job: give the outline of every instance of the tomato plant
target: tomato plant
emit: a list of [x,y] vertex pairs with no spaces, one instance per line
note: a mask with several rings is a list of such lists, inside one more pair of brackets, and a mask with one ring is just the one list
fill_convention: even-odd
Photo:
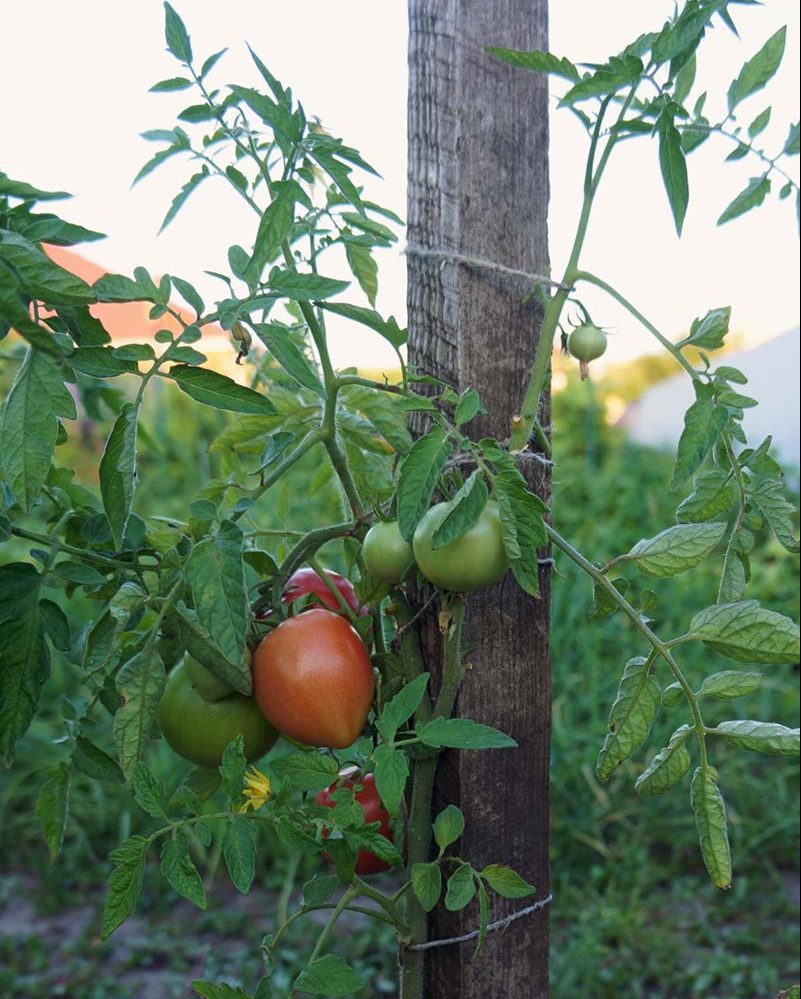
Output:
[[[541,278],[533,290],[542,318],[525,390],[506,434],[479,437],[468,430],[485,409],[476,388],[453,386],[406,363],[406,330],[377,310],[377,252],[396,242],[399,217],[364,197],[359,177],[374,170],[355,149],[329,134],[253,52],[260,88],[210,83],[223,51],[198,61],[183,20],[165,3],[165,38],[182,74],[156,83],[154,91],[194,91],[177,128],[145,133],[161,145],[138,173],[141,180],[167,160],[190,160],[193,171],[166,212],[169,225],[195,189],[214,176],[252,213],[252,231],[227,253],[229,269],[211,306],[186,277],[106,274],[90,287],[50,259],[41,241],[69,245],[100,236],[35,207],[63,197],[0,174],[0,339],[8,338],[15,375],[2,409],[0,517],[0,693],[0,758],[8,765],[33,719],[55,655],[76,696],[66,699],[57,765],[43,774],[37,811],[52,857],[61,851],[74,774],[112,773],[155,826],[114,850],[101,934],[106,938],[133,912],[152,846],[162,843],[161,871],[176,891],[204,907],[205,891],[187,835],[210,836],[213,823],[223,823],[222,854],[234,884],[247,891],[256,874],[259,828],[268,822],[297,854],[330,854],[340,895],[291,993],[348,994],[366,986],[352,969],[324,951],[340,915],[359,897],[369,898],[400,941],[401,999],[420,999],[430,910],[460,911],[477,899],[475,938],[480,951],[490,929],[490,895],[527,900],[537,889],[509,866],[459,855],[465,815],[450,803],[432,820],[433,793],[441,751],[514,750],[513,737],[454,712],[461,684],[470,682],[461,633],[473,593],[509,575],[526,599],[539,600],[539,567],[552,550],[581,570],[593,587],[592,619],[619,614],[632,654],[624,668],[596,768],[602,782],[632,762],[659,711],[676,718],[674,734],[642,767],[634,787],[645,796],[686,784],[703,860],[715,887],[730,887],[732,862],[718,768],[718,746],[797,756],[799,730],[740,715],[711,724],[708,699],[746,698],[758,688],[762,674],[741,664],[794,665],[800,652],[797,623],[748,597],[754,532],[769,528],[779,546],[797,552],[794,519],[768,439],[750,446],[742,417],[756,402],[742,392],[743,372],[710,359],[729,335],[730,309],[717,307],[691,322],[687,337],[675,344],[618,290],[580,266],[598,188],[620,141],[655,141],[670,209],[680,232],[688,203],[687,155],[712,135],[735,144],[734,158],[752,155],[762,173],[720,215],[724,224],[764,202],[779,176],[781,199],[798,191],[783,164],[799,151],[797,124],[780,150],[760,149],[761,113],[743,133],[733,111],[768,84],[782,59],[785,38],[776,36],[745,64],[726,93],[728,112],[718,124],[705,116],[705,95],[690,104],[697,51],[714,17],[730,18],[727,3],[687,1],[655,32],[642,36],[607,64],[577,64],[545,52],[490,49],[489,57],[563,81],[561,101],[587,129],[587,157],[579,224],[560,280]],[[555,528],[525,469],[551,463],[542,402],[557,330],[588,285],[624,307],[691,378],[695,399],[687,412],[670,488],[682,491],[675,523],[595,565]],[[137,458],[151,446],[144,401],[156,386],[232,416],[212,443],[225,459],[189,502],[186,521],[140,507]],[[659,595],[629,596],[630,577],[668,578],[718,558],[720,584],[677,635],[663,636],[653,614]],[[325,323],[333,316],[368,328],[396,350],[400,375],[397,385],[334,367]],[[308,492],[332,483],[340,521],[292,529],[272,519],[275,495],[298,470],[313,475]],[[114,414],[95,480],[79,481],[57,456],[80,413],[98,418],[100,399]],[[189,777],[169,790],[150,769],[150,747],[160,731],[178,753],[220,775],[216,812],[206,810]],[[135,302],[164,324],[151,342],[115,347],[91,306]],[[247,376],[238,381],[217,371],[195,345],[222,328]],[[682,647],[691,642],[736,665],[699,678],[688,674]],[[601,354],[606,336],[585,322],[567,344],[583,365]],[[258,996],[271,993],[271,956],[289,922],[327,904],[328,895],[290,915],[264,943],[267,968]],[[403,872],[387,892],[360,879],[368,857]],[[270,754],[261,773],[245,766],[271,748],[279,732],[298,744]],[[88,627],[77,626],[74,606],[94,608]],[[354,579],[317,568],[328,555]],[[342,766],[356,762],[360,777],[336,781]],[[290,613],[302,597],[325,605]],[[354,282],[331,275],[343,259]],[[439,630],[420,626],[431,605]]]
[[[394,839],[390,827],[390,816],[384,807],[376,788],[374,774],[360,774],[354,766],[341,771],[339,780],[317,794],[314,799],[316,804],[333,809],[336,804],[336,794],[342,787],[355,792],[353,796],[363,812],[364,824],[379,823],[378,833],[390,842]],[[379,873],[390,868],[387,863],[368,850],[362,849],[357,854],[354,872],[358,875],[369,875]]]
[[158,708],[158,721],[164,737],[176,753],[202,767],[213,768],[220,766],[226,746],[241,735],[243,742],[243,752],[246,760],[258,759],[270,750],[278,738],[278,734],[264,717],[253,698],[231,691],[220,694],[223,685],[217,685],[215,678],[196,663],[181,662],[169,674]]
[[361,733],[372,703],[374,678],[368,653],[359,635],[346,620],[334,612],[320,608],[309,610],[280,624],[265,637],[256,649],[252,660],[254,696],[265,717],[282,733],[306,745],[345,748],[352,744]]

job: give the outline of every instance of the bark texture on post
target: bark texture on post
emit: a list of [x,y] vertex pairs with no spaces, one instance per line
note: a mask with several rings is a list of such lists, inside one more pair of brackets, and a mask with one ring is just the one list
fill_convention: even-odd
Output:
[[[410,361],[419,372],[436,375],[460,390],[470,384],[478,389],[489,414],[475,419],[470,434],[508,437],[510,420],[521,402],[536,343],[539,309],[522,301],[533,285],[524,279],[416,253],[416,249],[485,259],[519,270],[542,275],[547,265],[547,78],[510,68],[485,54],[485,46],[547,49],[547,0],[409,0],[410,37],[408,249]],[[510,864],[537,887],[537,898],[548,894],[548,784],[550,727],[549,598],[547,572],[540,572],[542,598],[535,602],[510,579],[469,599],[466,628],[469,669],[459,697],[458,714],[498,727],[519,741],[517,750],[445,753],[438,772],[434,811],[455,802],[465,813],[466,829],[458,851],[478,868],[493,862]],[[481,958],[470,964],[474,942],[426,951],[425,999],[542,999],[548,993],[548,916],[543,912],[490,935]],[[440,904],[431,920],[431,938],[450,938],[478,927],[476,902],[460,913],[448,914]],[[440,645],[435,620],[423,625],[424,648],[435,676]],[[503,918],[534,900],[505,901],[494,896],[491,919]],[[532,486],[547,501],[551,480],[542,467],[530,464]]]

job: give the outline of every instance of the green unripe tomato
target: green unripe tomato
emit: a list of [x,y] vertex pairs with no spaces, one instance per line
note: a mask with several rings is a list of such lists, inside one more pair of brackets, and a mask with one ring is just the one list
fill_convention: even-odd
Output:
[[489,500],[478,518],[464,534],[442,547],[435,549],[432,545],[433,535],[451,510],[450,503],[439,503],[428,511],[418,525],[413,538],[413,552],[419,569],[423,576],[436,586],[449,591],[463,593],[475,591],[499,581],[508,569],[508,562],[503,546],[500,520],[497,502]]
[[233,688],[219,679],[195,659],[187,653],[184,658],[185,671],[190,683],[205,701],[212,702],[220,700],[233,692]]
[[277,740],[278,734],[262,714],[254,699],[235,692],[213,701],[206,701],[190,680],[186,665],[183,661],[170,672],[158,709],[158,720],[166,740],[175,752],[199,766],[213,768],[219,766],[226,746],[239,734],[243,735],[245,756],[249,761],[257,759],[266,753]]
[[567,346],[569,353],[580,362],[580,368],[582,380],[588,376],[589,372],[588,363],[603,355],[607,348],[607,336],[599,327],[589,323],[584,323],[573,329],[569,336]]
[[400,583],[406,575],[414,562],[414,557],[411,545],[402,537],[397,521],[379,522],[372,526],[365,537],[362,552],[366,568],[374,576],[389,583]]

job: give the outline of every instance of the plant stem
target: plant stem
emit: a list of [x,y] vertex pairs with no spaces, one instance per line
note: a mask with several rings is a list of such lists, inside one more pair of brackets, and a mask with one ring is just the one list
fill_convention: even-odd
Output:
[[[439,754],[415,762],[413,770],[408,836],[408,863],[409,871],[415,864],[429,862],[432,838],[431,812],[434,783]],[[458,690],[464,672],[461,659],[461,634],[466,604],[460,600],[450,605],[451,616],[444,642],[442,682],[433,712],[434,717],[449,717],[452,713]],[[424,982],[424,953],[402,946],[400,956],[401,969],[399,999],[422,999]],[[411,892],[407,898],[407,913],[411,943],[424,943],[427,937],[428,915]]]
[[318,957],[326,945],[337,921],[352,900],[359,894],[359,890],[355,887],[350,887],[344,892],[342,897],[330,916],[317,941],[308,962],[310,964]]

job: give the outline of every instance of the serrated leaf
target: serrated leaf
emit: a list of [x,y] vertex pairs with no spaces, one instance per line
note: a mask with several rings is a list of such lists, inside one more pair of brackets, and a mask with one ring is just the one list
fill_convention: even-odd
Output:
[[237,806],[241,804],[245,780],[245,774],[247,763],[244,752],[244,736],[240,732],[224,749],[219,771],[222,779],[222,784],[232,810],[236,810]]
[[350,995],[367,987],[364,979],[351,968],[341,957],[331,954],[327,954],[311,962],[296,978],[293,987],[293,992],[305,992],[313,995],[330,996],[339,996]]
[[142,759],[147,745],[152,737],[158,733],[157,711],[166,680],[165,668],[158,654],[154,649],[146,648],[125,663],[117,674],[116,689],[124,701],[114,717],[114,735],[118,750],[120,765],[127,779],[131,781],[137,763]]
[[723,538],[727,529],[726,522],[716,523],[680,524],[668,528],[653,538],[640,540],[625,557],[634,561],[641,572],[646,575],[661,577],[673,576],[689,570],[704,560],[717,546]]
[[461,395],[455,409],[454,416],[454,421],[457,426],[461,426],[469,422],[478,414],[485,411],[482,405],[480,397],[476,389],[468,388]]
[[135,799],[142,809],[155,818],[166,818],[167,798],[166,789],[162,781],[158,780],[143,762],[139,760],[134,767],[131,778],[131,789]]
[[319,379],[310,362],[303,353],[290,338],[287,330],[279,325],[275,324],[254,324],[253,328],[273,356],[287,373],[301,385],[309,389],[318,395],[323,395],[324,391]]
[[235,661],[229,660],[220,648],[208,629],[201,623],[195,610],[189,608],[179,600],[175,609],[181,624],[181,637],[187,651],[192,657],[196,659],[219,679],[247,697],[252,693],[252,675],[249,665],[242,659]]
[[695,523],[709,520],[728,511],[736,498],[737,489],[735,481],[723,471],[718,469],[698,474],[693,483],[694,492],[677,507],[676,516],[679,521]]
[[5,226],[0,232],[0,258],[9,265],[26,297],[43,301],[51,305],[61,305],[76,306],[92,304],[95,298],[91,287],[78,277],[54,262],[35,244],[18,233],[9,231]]
[[232,883],[242,894],[247,894],[255,876],[257,830],[254,823],[243,816],[235,816],[227,826],[223,841],[223,855]]
[[698,696],[709,696],[721,699],[729,699],[748,695],[755,692],[761,684],[762,674],[755,672],[747,672],[736,670],[722,671],[705,678],[698,692]]
[[772,111],[772,107],[767,107],[752,121],[748,127],[749,136],[753,139],[763,132],[770,122]]
[[464,816],[460,809],[454,805],[448,805],[438,814],[433,824],[433,832],[435,841],[441,852],[460,838],[464,830],[465,823]]
[[684,427],[679,441],[673,475],[670,488],[673,489],[684,483],[700,466],[716,442],[728,419],[725,409],[717,406],[711,398],[699,397],[689,408],[685,414]]
[[60,856],[69,808],[70,775],[69,769],[62,765],[53,769],[40,788],[36,804],[36,813],[41,825],[51,860],[56,860]]
[[381,390],[363,386],[345,386],[339,396],[351,409],[358,410],[400,455],[406,455],[412,447],[412,439],[408,431],[405,412],[399,404],[401,398]]
[[120,548],[130,516],[136,481],[136,453],[139,406],[132,403],[123,405],[110,434],[99,466],[100,488],[105,512],[116,546]]
[[27,729],[36,711],[41,690],[50,674],[50,653],[47,644],[39,610],[39,593],[43,578],[31,564],[10,562],[0,566],[0,765],[7,767],[12,763],[17,740]]
[[[229,985],[225,983],[213,983],[203,980],[197,979],[192,981],[192,987],[197,995],[204,999],[251,999],[251,996],[242,989],[236,986]],[[257,999],[263,999],[263,995],[259,995]],[[271,994],[267,992],[267,998]]]
[[232,412],[261,415],[272,415],[276,413],[275,407],[268,397],[236,382],[224,375],[206,368],[199,368],[186,365],[173,365],[169,371],[169,377],[173,379],[181,390],[197,401],[218,409]]
[[686,162],[680,134],[674,123],[673,114],[665,111],[660,114],[657,124],[659,136],[659,157],[661,173],[676,227],[677,234],[681,235],[689,199],[689,186]]
[[[588,615],[588,620],[602,620],[611,616],[621,608],[611,594],[603,587],[595,583],[593,587],[593,600]],[[628,590],[629,584],[627,579],[621,577],[608,580],[623,597]]]
[[94,744],[89,738],[79,735],[76,739],[73,755],[73,764],[78,770],[97,781],[107,782],[116,784],[124,782],[124,777],[118,763],[107,753]]
[[726,208],[717,220],[717,224],[721,225],[738,217],[752,209],[762,204],[770,192],[771,188],[771,182],[767,175],[751,178],[745,189],[738,194]]
[[267,284],[271,292],[299,302],[307,301],[324,300],[342,292],[349,286],[349,282],[332,279],[311,273],[302,273],[297,271],[274,268],[270,273]]
[[248,606],[243,557],[243,537],[241,529],[232,521],[223,521],[216,535],[206,538],[194,546],[185,565],[185,574],[193,595],[195,610],[199,623],[230,663],[243,663],[246,632],[248,624]]
[[581,78],[578,70],[568,59],[558,57],[549,52],[536,50],[530,51],[523,51],[494,47],[487,47],[487,53],[514,67],[523,68],[531,71],[550,74],[575,82]]
[[192,51],[190,39],[184,23],[170,3],[164,2],[165,16],[165,37],[168,50],[181,62],[188,64],[192,62]]
[[498,864],[491,864],[481,870],[480,875],[490,886],[495,892],[505,898],[515,899],[527,897],[536,891],[535,887],[529,883],[510,867]]
[[303,191],[295,181],[278,181],[273,186],[273,199],[262,214],[257,233],[251,258],[246,269],[246,277],[253,285],[257,283],[265,266],[273,261],[279,256],[283,242],[288,238],[293,228],[295,203],[299,195],[303,197]]
[[796,509],[785,497],[783,484],[775,479],[763,479],[755,484],[749,492],[750,497],[759,508],[773,531],[778,541],[787,551],[795,553],[799,551],[799,542],[795,534],[795,525]]
[[439,900],[442,888],[442,877],[440,868],[437,863],[415,863],[410,870],[412,889],[421,906],[426,912],[430,912]]
[[661,702],[661,686],[651,672],[654,660],[637,657],[629,660],[622,675],[615,701],[611,709],[609,719],[609,731],[599,754],[596,769],[599,780],[606,781],[618,766],[632,755],[647,738]]
[[448,911],[459,911],[469,904],[476,892],[476,885],[472,869],[468,864],[461,864],[448,879],[445,900],[445,905]]
[[683,725],[673,733],[667,746],[663,747],[653,758],[635,782],[635,790],[642,795],[654,795],[663,793],[679,782],[689,770],[692,762],[686,743],[693,730],[690,725]]
[[314,907],[324,904],[337,890],[341,883],[337,875],[316,875],[304,884],[302,892],[302,907]]
[[701,318],[695,318],[691,324],[688,337],[682,342],[682,346],[691,344],[699,348],[707,350],[713,350],[722,347],[730,327],[731,307],[721,307],[709,311]]
[[371,306],[375,307],[378,288],[378,267],[369,247],[348,240],[345,243],[346,257],[350,268]]
[[433,534],[431,542],[432,549],[439,549],[460,537],[478,520],[487,503],[489,496],[483,472],[475,470],[463,484],[448,504],[448,512]]
[[417,735],[427,745],[437,748],[488,749],[512,748],[517,745],[515,740],[496,729],[473,721],[469,719],[457,718],[446,719],[439,717],[417,728]]
[[714,885],[721,889],[728,889],[731,885],[732,868],[727,826],[726,808],[717,784],[717,774],[710,768],[705,772],[700,766],[695,772],[691,786],[691,800],[703,859]]
[[384,706],[377,724],[380,733],[387,742],[392,742],[399,728],[412,716],[419,706],[425,694],[430,674],[423,673],[404,685],[398,693]]
[[378,313],[373,310],[358,306],[342,303],[336,303],[324,302],[321,307],[326,311],[330,312],[366,326],[376,332],[389,342],[397,350],[407,342],[407,330],[400,328],[394,316],[384,319]]
[[720,735],[728,742],[738,747],[765,754],[792,757],[799,757],[799,747],[800,729],[791,729],[781,724],[749,720],[723,721],[708,731],[710,735]]
[[278,776],[289,783],[293,789],[312,792],[316,792],[326,787],[336,779],[338,772],[338,764],[332,757],[315,753],[293,753],[270,760],[270,769]]
[[29,511],[45,482],[51,465],[58,434],[58,417],[74,419],[76,415],[75,403],[64,383],[65,371],[49,356],[35,349],[29,348],[6,397],[0,416],[0,462],[4,478],[23,510]]
[[451,451],[451,444],[446,432],[437,426],[427,434],[416,441],[402,463],[399,476],[397,498],[397,513],[401,534],[405,540],[411,541],[415,528],[429,506],[437,480],[446,463]]
[[731,85],[728,92],[728,107],[730,114],[740,102],[764,87],[775,74],[781,63],[784,54],[786,41],[786,27],[782,27],[770,38],[755,55],[744,64],[738,76]]
[[502,531],[502,542],[517,584],[527,593],[536,597],[539,593],[538,549],[547,545],[548,540],[542,515],[547,511],[547,505],[529,490],[521,473],[513,464],[506,462],[494,479],[494,497],[497,502]]
[[799,662],[799,629],[797,624],[788,617],[762,607],[756,600],[750,600],[711,606],[696,614],[690,623],[689,636],[701,640],[712,649],[736,661],[778,664],[793,664]]
[[108,884],[102,922],[101,937],[105,940],[120,925],[126,920],[133,910],[140,895],[149,840],[143,836],[137,835],[131,837],[120,847],[111,852],[112,869]]
[[161,872],[175,891],[201,909],[206,909],[206,899],[205,890],[199,874],[190,856],[188,840],[181,834],[165,839],[161,855]]
[[622,57],[614,57],[606,64],[571,87],[561,100],[559,105],[572,105],[582,101],[615,93],[623,87],[631,85],[639,78],[643,71],[642,61],[637,56],[629,55]]

